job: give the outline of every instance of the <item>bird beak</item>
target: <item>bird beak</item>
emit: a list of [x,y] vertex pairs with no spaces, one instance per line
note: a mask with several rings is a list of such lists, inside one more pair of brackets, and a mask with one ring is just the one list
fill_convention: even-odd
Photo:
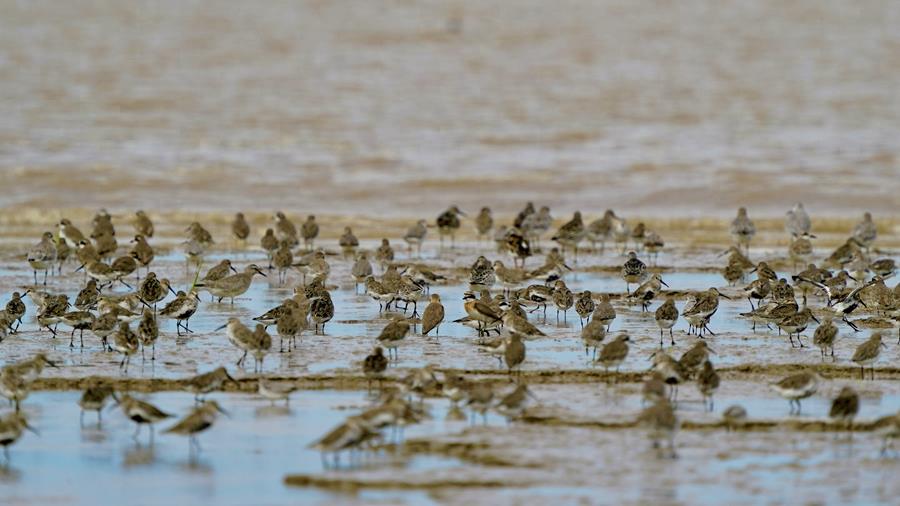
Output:
[[58,366],[55,362],[48,359],[44,359],[44,362],[51,367],[56,368],[58,368]]
[[531,391],[532,390],[526,389],[525,394],[534,400],[538,402],[540,402],[540,399]]
[[864,307],[868,309],[868,306],[860,299],[858,299],[858,302]]
[[755,267],[748,272],[750,273],[755,273],[757,270],[757,268]]
[[707,350],[711,353],[717,355],[718,355],[717,352],[715,352],[711,347],[710,349],[707,345]]
[[808,237],[811,238],[816,238],[816,236],[811,234],[808,234]]
[[820,321],[816,318],[814,314],[812,314],[810,315],[813,320],[817,323],[820,323]]
[[887,347],[885,343],[881,342],[880,344],[883,348],[887,349]]
[[849,275],[849,274],[848,272],[847,277],[850,279],[854,281],[857,281],[857,279]]
[[661,284],[667,287],[669,287],[669,286],[666,282],[661,279],[660,280]]
[[227,323],[215,329],[215,331],[219,331],[226,328],[227,327]]
[[261,270],[257,268],[258,269],[254,269],[255,271],[264,277],[267,277],[267,275]]
[[719,293],[719,297],[720,296],[726,299],[731,300],[733,299],[725,294]]
[[170,292],[174,295],[177,295],[177,293],[169,284],[168,288],[169,292]]
[[83,264],[77,268],[74,272],[77,272],[83,269],[86,266]]
[[32,426],[26,421],[23,420],[23,427],[36,435],[40,436],[40,433]]
[[230,418],[231,416],[229,412],[217,405],[216,408],[220,413]]
[[226,376],[227,380],[237,386],[240,383],[226,372]]
[[229,267],[232,272],[237,273],[238,271],[233,267],[235,266],[230,265]]

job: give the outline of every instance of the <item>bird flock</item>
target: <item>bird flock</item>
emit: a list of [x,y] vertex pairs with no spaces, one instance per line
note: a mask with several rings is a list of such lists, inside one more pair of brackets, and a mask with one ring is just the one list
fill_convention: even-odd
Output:
[[[784,223],[793,275],[781,278],[768,260],[751,261],[751,249],[757,231],[745,208],[740,208],[729,229],[733,241],[721,270],[726,286],[696,291],[670,287],[656,263],[666,245],[660,234],[641,223],[631,223],[610,210],[587,224],[579,211],[557,228],[548,206],[537,209],[530,201],[510,224],[497,224],[488,206],[471,218],[454,205],[432,220],[417,220],[402,237],[407,255],[397,255],[388,237],[373,250],[363,250],[349,225],[339,237],[336,254],[316,245],[321,228],[312,214],[298,227],[279,210],[257,243],[266,260],[236,268],[228,258],[204,270],[204,257],[217,246],[211,233],[198,221],[187,226],[181,247],[192,281],[183,290],[154,272],[154,221],[141,210],[130,219],[134,232],[126,249],[120,246],[111,214],[102,210],[93,219],[89,236],[64,218],[25,254],[34,284],[12,294],[0,316],[0,340],[20,331],[30,298],[37,327],[52,339],[69,329],[69,348],[85,347],[84,333],[95,336],[104,352],[120,354],[120,373],[126,376],[133,355],[155,362],[162,320],[175,320],[175,336],[191,336],[190,319],[200,310],[204,291],[214,303],[234,305],[260,275],[284,287],[296,273],[301,278],[291,296],[249,322],[231,315],[217,329],[240,354],[234,366],[245,372],[252,356],[257,393],[270,401],[288,400],[296,385],[266,380],[265,359],[278,343],[278,353],[293,353],[304,333],[324,335],[337,310],[332,297],[332,263],[346,262],[352,282],[360,299],[371,299],[385,321],[369,355],[355,358],[374,398],[370,408],[350,416],[309,446],[321,452],[324,465],[337,465],[340,453],[377,448],[388,430],[399,441],[405,427],[430,417],[425,398],[438,395],[449,399],[453,415],[475,421],[492,410],[511,420],[520,417],[536,398],[522,378],[529,343],[547,337],[548,307],[565,323],[572,308],[579,319],[580,337],[572,336],[591,364],[603,369],[605,382],[619,381],[619,369],[631,353],[646,352],[651,363],[641,390],[646,406],[635,422],[646,427],[660,453],[675,457],[679,386],[693,381],[710,412],[722,380],[713,363],[715,332],[709,327],[722,299],[747,298],[749,308],[739,314],[754,333],[760,327],[784,333],[792,349],[810,348],[805,331],[815,323],[812,340],[823,360],[836,361],[834,346],[841,334],[861,332],[853,314],[867,313],[893,327],[900,321],[900,285],[886,286],[896,270],[893,258],[877,256],[878,228],[866,212],[844,243],[816,265],[812,221],[800,202],[787,212]],[[509,377],[510,388],[428,365],[398,378],[388,370],[401,361],[401,349],[419,335],[426,339],[440,339],[441,325],[460,324],[471,329],[474,345],[494,358]],[[439,287],[453,282],[454,274],[416,262],[432,229],[437,229],[440,251],[453,250],[464,220],[472,220],[481,254],[466,270],[462,317],[449,322]],[[6,450],[32,427],[20,406],[45,367],[63,367],[42,352],[27,360],[5,364],[0,375],[0,393],[15,409],[0,419],[0,444]],[[186,380],[187,389],[197,397],[195,406],[164,432],[189,437],[192,458],[200,451],[197,436],[228,411],[205,395],[239,383],[224,366]],[[115,378],[95,379],[78,401],[83,411],[94,411],[99,425],[104,407],[112,400],[135,425],[136,440],[144,424],[154,438],[154,425],[176,416],[117,388]],[[579,254],[619,258],[623,292],[571,291],[565,280],[578,271]],[[802,400],[816,394],[824,378],[811,366],[768,385],[790,403],[790,414],[800,414]],[[858,346],[849,361],[859,367],[861,378],[874,378],[876,363],[891,340],[878,329]],[[829,416],[849,428],[859,409],[859,395],[847,385],[833,401]],[[618,313],[635,306],[647,321],[647,329],[612,331]],[[251,227],[242,212],[235,215],[230,232],[238,250],[250,249]],[[747,422],[747,410],[736,404],[722,411],[723,423],[730,429]],[[900,413],[879,422],[887,428],[884,452],[900,434]],[[76,295],[52,290],[56,279],[84,279]],[[683,320],[691,345],[676,359],[676,326]],[[509,256],[509,265],[488,255]],[[680,311],[675,301],[686,298]],[[537,266],[530,257],[543,257]]]

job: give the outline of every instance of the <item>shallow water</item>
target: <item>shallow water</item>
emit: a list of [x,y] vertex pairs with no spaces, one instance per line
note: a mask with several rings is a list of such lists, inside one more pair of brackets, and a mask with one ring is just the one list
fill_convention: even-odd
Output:
[[[213,395],[229,413],[199,437],[202,450],[196,459],[190,458],[186,438],[161,433],[171,422],[160,422],[151,448],[146,426],[136,442],[132,437],[135,425],[114,406],[104,411],[102,427],[97,428],[93,411],[85,415],[84,427],[79,426],[78,392],[42,392],[31,395],[25,409],[39,435],[28,433],[11,449],[11,463],[0,472],[0,494],[13,504],[44,504],[50,502],[67,504],[128,503],[132,502],[144,504],[214,502],[218,504],[251,504],[263,499],[263,504],[327,503],[346,499],[361,501],[393,499],[417,503],[421,495],[415,492],[369,493],[347,496],[318,490],[287,487],[281,481],[287,472],[322,472],[320,455],[306,447],[346,416],[367,406],[365,392],[304,391],[293,394],[289,407],[251,395]],[[387,454],[370,465],[388,465],[399,472],[444,470],[461,464],[453,459],[423,455],[407,459],[396,459]],[[146,399],[169,413],[184,415],[194,404],[190,394],[168,392],[151,395]],[[446,421],[439,415],[433,420],[406,430],[407,438],[434,435],[466,424]],[[444,402],[436,404],[445,410]]]
[[523,2],[339,2],[243,4],[200,1],[116,6],[97,0],[65,3],[5,2],[0,27],[0,168],[11,191],[0,194],[0,206],[213,209],[269,209],[406,216],[421,213],[426,202],[440,208],[455,202],[470,210],[487,203],[508,214],[531,198],[566,214],[577,208],[612,207],[659,216],[733,213],[735,206],[748,205],[753,211],[778,217],[794,200],[805,200],[814,212],[835,215],[864,208],[883,213],[896,211],[898,135],[897,24],[900,14],[895,1],[873,1],[860,6],[839,0],[736,2],[566,1],[562,7],[532,0]]

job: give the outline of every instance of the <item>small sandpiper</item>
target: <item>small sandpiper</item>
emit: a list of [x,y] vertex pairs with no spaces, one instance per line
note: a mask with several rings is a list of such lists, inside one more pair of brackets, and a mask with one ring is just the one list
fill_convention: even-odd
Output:
[[421,247],[427,235],[427,224],[426,220],[419,220],[416,224],[409,228],[404,236],[404,239],[408,246],[410,257],[413,246],[416,248],[416,256],[421,257]]
[[810,232],[811,228],[811,221],[802,203],[798,202],[791,210],[786,213],[785,226],[785,230],[792,236],[797,237]]
[[770,384],[770,387],[790,402],[791,410],[791,414],[800,414],[801,408],[800,400],[810,397],[818,390],[818,377],[815,373],[809,372],[802,372],[788,376],[777,382]]
[[851,386],[844,386],[837,397],[833,400],[830,408],[829,417],[833,419],[838,423],[844,425],[847,430],[851,429],[854,417],[858,414],[860,399],[856,391]]
[[324,334],[325,330],[325,324],[333,318],[335,313],[335,307],[329,292],[323,291],[311,300],[309,312],[309,316],[314,325],[314,332]]
[[395,255],[394,249],[387,238],[383,238],[380,245],[375,253],[375,260],[378,262],[383,272],[389,263],[393,262]]
[[674,438],[680,424],[674,410],[674,406],[666,399],[661,399],[651,406],[644,409],[638,417],[637,423],[648,430],[649,436],[652,441],[654,449],[661,450],[662,446],[661,441],[668,441],[668,457],[673,459],[677,457],[674,445]]
[[609,294],[603,293],[600,301],[597,305],[591,317],[591,320],[597,320],[607,327],[607,332],[609,332],[612,323],[615,319],[617,315],[615,309],[611,304]]
[[877,226],[873,223],[871,212],[865,212],[862,221],[855,225],[851,235],[864,249],[868,250],[877,238]]
[[475,219],[476,231],[478,235],[478,239],[481,240],[489,235],[493,227],[494,223],[490,207],[483,207]]
[[251,232],[250,227],[246,220],[244,215],[241,211],[235,214],[235,215],[231,223],[231,229],[233,237],[242,245],[245,243]]
[[646,272],[646,264],[637,258],[636,252],[632,251],[628,253],[628,258],[622,268],[622,274],[623,278],[626,282],[626,292],[630,294],[630,284],[643,282]]
[[228,372],[225,367],[220,366],[214,370],[194,376],[186,380],[186,390],[194,395],[195,402],[199,402],[203,400],[203,396],[212,392],[221,390],[225,383],[228,382],[236,386],[240,385]]
[[582,328],[584,327],[585,320],[590,318],[596,307],[591,291],[585,290],[579,295],[575,303],[575,310],[580,319]]
[[576,211],[571,220],[560,227],[557,232],[551,239],[558,243],[563,248],[569,248],[573,250],[574,260],[577,264],[578,245],[585,236],[586,232],[580,211]]
[[10,463],[9,447],[20,439],[25,429],[37,435],[37,432],[28,422],[25,416],[22,413],[16,412],[8,415],[0,419],[0,444],[4,449],[4,455],[7,465]]
[[813,344],[820,348],[823,361],[829,349],[832,358],[834,361],[834,344],[838,334],[838,330],[830,315],[826,315],[823,319],[821,324],[816,329],[813,338]]
[[344,232],[339,239],[339,243],[345,259],[353,256],[359,246],[359,240],[353,233],[351,227],[345,227]]
[[630,293],[628,298],[633,301],[639,301],[642,308],[642,312],[646,312],[656,295],[661,292],[662,286],[668,287],[669,285],[665,283],[659,273],[653,273],[647,281],[643,282],[635,291]]
[[154,233],[154,226],[152,221],[143,210],[137,210],[132,223],[135,233],[147,237],[153,237]]
[[57,249],[51,232],[44,232],[41,241],[36,245],[30,249],[27,255],[27,260],[33,271],[34,279],[34,284],[38,285],[37,273],[40,269],[44,272],[43,285],[47,285],[47,276],[48,270],[52,270],[57,257]]
[[588,355],[589,348],[593,348],[593,353],[592,360],[596,359],[597,350],[604,340],[606,335],[606,327],[600,320],[592,319],[582,328],[581,336],[585,346],[585,355]]
[[850,360],[860,366],[861,370],[861,379],[865,379],[865,366],[871,366],[871,377],[874,381],[874,365],[880,356],[881,348],[886,346],[882,341],[882,334],[879,330],[872,333],[871,337],[866,341],[859,345]]
[[175,424],[164,431],[166,433],[188,436],[191,459],[195,458],[196,454],[201,449],[197,440],[197,434],[210,428],[216,419],[218,414],[229,414],[215,401],[204,401],[201,405],[193,409],[190,413]]
[[368,259],[368,254],[364,251],[359,253],[351,269],[351,275],[355,283],[355,293],[359,294],[359,285],[365,282],[365,280],[373,274],[373,269],[372,265]]
[[673,333],[673,328],[677,321],[679,315],[678,310],[675,304],[674,297],[668,296],[663,304],[655,311],[655,319],[660,331],[660,346],[662,349],[663,343],[663,334],[666,329],[670,334],[671,347],[675,345]]
[[615,215],[611,209],[607,209],[603,217],[593,221],[587,227],[586,232],[586,236],[591,243],[592,251],[596,252],[596,242],[601,243],[600,254],[603,254],[605,247],[605,242],[610,238],[612,230],[612,219]]
[[720,383],[720,377],[709,360],[706,360],[700,372],[697,377],[697,386],[704,400],[704,404],[710,412],[713,411],[713,396],[715,392],[719,387]]
[[181,334],[181,329],[184,329],[187,334],[192,332],[188,327],[189,320],[196,311],[199,305],[199,298],[196,292],[192,290],[189,294],[182,291],[176,292],[176,298],[165,305],[165,307],[160,311],[160,315],[167,318],[176,320],[176,332],[179,337]]
[[436,218],[436,223],[439,233],[441,248],[443,248],[444,237],[448,235],[450,236],[452,250],[455,246],[455,236],[456,232],[460,227],[460,222],[459,215],[465,216],[467,215],[454,204]]
[[739,207],[736,218],[731,223],[730,232],[738,248],[743,248],[749,256],[749,248],[752,240],[756,233],[756,228],[752,220],[749,220],[746,207]]
[[205,281],[197,282],[194,286],[197,288],[203,288],[219,299],[218,302],[225,298],[230,298],[233,306],[234,298],[246,292],[250,287],[254,276],[258,274],[266,277],[265,273],[255,264],[249,264],[242,272],[225,277],[218,280],[203,282]]
[[[615,368],[617,375],[621,364],[626,358],[629,352],[629,348],[628,344],[631,340],[627,333],[621,333],[612,341],[604,346],[601,351],[599,356],[596,361],[602,365],[605,369],[608,378],[610,368]],[[616,375],[616,382],[619,380]]]
[[283,382],[277,383],[269,382],[264,378],[260,378],[258,381],[258,394],[267,399],[274,405],[275,402],[281,400],[285,401],[286,407],[290,402],[290,394],[298,390],[298,386],[294,383],[288,382]]
[[309,215],[301,228],[301,234],[304,241],[304,246],[306,250],[313,250],[314,242],[319,233],[319,226],[314,215]]
[[268,228],[263,236],[260,240],[260,247],[266,252],[269,264],[268,267],[271,271],[273,267],[272,263],[274,254],[278,249],[280,245],[280,242],[275,235],[273,228]]
[[128,322],[120,322],[118,330],[113,335],[113,339],[111,345],[113,350],[123,354],[123,358],[120,364],[120,370],[123,370],[126,375],[129,363],[130,365],[130,357],[137,352],[140,346],[140,339],[130,328]]
[[363,363],[363,372],[367,379],[369,393],[371,393],[371,385],[372,379],[378,379],[380,388],[383,375],[389,364],[389,359],[384,356],[382,347],[378,346],[373,351],[373,353],[367,356]]
[[278,210],[273,217],[276,236],[280,242],[287,242],[292,247],[297,246],[299,242],[297,235],[297,229],[293,222],[282,212]]
[[393,359],[399,358],[397,349],[404,341],[410,330],[410,325],[406,319],[398,317],[387,324],[382,330],[376,340],[381,346],[386,347],[390,355],[393,351]]
[[84,426],[84,411],[96,411],[97,415],[97,427],[99,428],[102,423],[102,411],[105,407],[108,399],[112,396],[113,390],[110,385],[102,382],[98,382],[86,388],[79,399],[78,404],[80,408],[80,426]]
[[445,316],[445,309],[441,302],[440,295],[435,293],[430,295],[430,301],[423,313],[421,325],[422,325],[422,335],[426,336],[431,330],[435,329],[435,335],[439,335],[439,327]]
[[132,437],[136,441],[142,425],[148,425],[150,432],[150,441],[152,446],[154,431],[154,424],[174,416],[161,410],[148,402],[137,399],[128,394],[123,394],[117,401],[126,417],[133,421],[137,427]]

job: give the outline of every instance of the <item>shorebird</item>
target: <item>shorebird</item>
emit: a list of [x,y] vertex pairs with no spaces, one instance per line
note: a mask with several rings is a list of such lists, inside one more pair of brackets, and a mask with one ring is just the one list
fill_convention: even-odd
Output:
[[189,320],[196,311],[199,305],[199,297],[196,292],[192,290],[191,292],[186,294],[183,290],[176,293],[176,298],[165,305],[165,307],[160,311],[160,315],[167,318],[176,320],[176,332],[179,337],[181,334],[181,329],[184,329],[187,334],[192,332],[188,327]]
[[270,334],[266,330],[265,326],[261,324],[257,324],[252,334],[251,340],[248,344],[247,351],[254,356],[254,372],[258,373],[262,373],[264,364],[264,357],[270,351],[272,344],[272,339]]
[[289,241],[281,241],[279,247],[274,254],[272,258],[272,264],[278,273],[278,281],[281,286],[285,283],[287,276],[287,270],[293,265],[293,255]]
[[10,401],[10,404],[14,404],[15,412],[19,412],[21,402],[25,400],[29,395],[31,390],[31,384],[33,380],[29,380],[29,377],[22,373],[16,368],[5,367],[0,374],[0,395]]
[[861,379],[865,379],[864,371],[866,366],[871,366],[871,377],[874,381],[874,363],[878,360],[882,347],[886,348],[886,346],[882,341],[882,334],[879,330],[872,333],[869,339],[859,345],[851,359],[851,361],[857,364],[861,367]]
[[704,407],[708,405],[709,411],[713,411],[713,395],[719,387],[720,379],[718,374],[709,360],[705,360],[703,367],[697,377],[697,386],[704,400]]
[[494,407],[495,410],[509,421],[520,417],[524,412],[530,402],[538,400],[524,383],[520,383],[514,390],[500,399]]
[[154,231],[154,226],[152,221],[143,210],[137,210],[132,221],[132,224],[136,234],[142,235],[146,237],[153,237]]
[[651,260],[652,265],[657,265],[658,257],[665,245],[665,243],[661,236],[655,231],[648,231],[643,240],[643,248],[647,253]]
[[600,253],[602,254],[605,249],[605,242],[610,238],[612,230],[612,219],[615,215],[611,209],[607,209],[602,217],[592,222],[587,226],[586,233],[586,237],[591,243],[592,251],[596,252],[596,243],[600,242],[601,246]]
[[376,340],[379,344],[388,350],[390,356],[393,351],[393,358],[399,359],[397,348],[402,345],[410,330],[410,326],[407,320],[403,318],[397,317],[388,323],[382,330]]
[[575,304],[575,296],[562,280],[557,280],[552,293],[553,302],[557,309],[556,318],[558,324],[558,320],[559,312],[562,310],[565,322],[567,318],[567,311]]
[[404,241],[407,243],[410,255],[414,245],[416,249],[416,256],[421,257],[421,247],[427,235],[427,224],[426,220],[419,220],[416,224],[409,228],[404,236]]
[[592,360],[596,359],[597,350],[605,338],[606,334],[606,327],[600,320],[592,319],[582,328],[581,336],[585,346],[585,354],[587,357],[589,348],[593,348],[593,353]]
[[37,275],[37,271],[43,270],[44,274],[43,285],[47,285],[47,276],[48,270],[52,270],[57,257],[57,249],[51,232],[44,232],[41,241],[30,249],[27,255],[27,260],[33,271],[34,279],[34,284],[38,285]]
[[288,351],[290,352],[293,347],[296,336],[306,330],[308,325],[306,312],[302,311],[297,301],[292,298],[284,299],[282,304],[265,315],[253,319],[262,322],[264,325],[273,323],[272,319],[266,319],[267,315],[273,311],[277,311],[277,316],[274,316],[274,322],[276,326],[276,331],[280,339],[280,353],[284,353],[284,342],[286,338],[288,342]]
[[368,256],[366,252],[360,252],[357,257],[351,269],[351,275],[355,283],[355,293],[359,294],[359,285],[365,282],[368,277],[372,276],[373,272],[373,268],[368,259]]
[[615,309],[610,302],[610,298],[608,294],[602,293],[600,302],[597,305],[591,317],[591,321],[596,320],[606,326],[608,333],[612,323],[616,317],[616,313]]
[[305,285],[307,277],[316,278],[318,277],[327,278],[330,273],[330,266],[325,257],[325,252],[321,250],[317,250],[303,256],[296,262],[292,264],[303,276],[303,282]]
[[[137,440],[142,425],[148,425],[150,432],[150,444],[152,445],[154,433],[154,424],[174,416],[161,410],[148,402],[137,399],[128,394],[123,394],[117,401],[126,417],[133,421],[136,426],[135,432],[132,436],[133,439]],[[115,393],[113,398],[116,399]]]
[[202,278],[200,278],[200,281],[207,282],[217,281],[226,277],[233,273],[237,273],[237,270],[233,266],[229,259],[223,259],[217,264],[210,268]]
[[630,294],[630,284],[635,283],[641,283],[644,279],[646,271],[646,266],[642,261],[637,258],[636,252],[632,251],[628,253],[628,258],[622,268],[622,274],[623,278],[626,282],[626,292]]
[[170,282],[166,279],[158,279],[154,272],[149,272],[138,288],[138,296],[142,303],[148,307],[152,307],[155,312],[157,303],[161,302],[169,293],[178,295],[171,287]]
[[816,328],[813,338],[813,344],[820,348],[823,361],[828,349],[830,349],[830,354],[834,361],[834,343],[837,337],[838,331],[837,326],[834,324],[830,315],[826,315],[823,319],[822,323]]
[[576,312],[579,316],[582,328],[584,327],[585,320],[589,319],[596,307],[591,291],[585,289],[577,298],[574,306]]
[[235,214],[235,216],[231,223],[231,229],[233,237],[237,240],[239,244],[243,245],[246,241],[250,234],[250,227],[246,220],[244,215],[241,211]]
[[698,336],[702,338],[704,329],[714,335],[709,329],[707,325],[712,316],[716,313],[719,305],[719,298],[722,297],[729,299],[731,298],[721,293],[713,287],[705,292],[702,292],[695,303],[683,311],[682,314],[688,321],[690,325],[698,330]]
[[195,402],[199,402],[203,400],[203,396],[212,392],[221,390],[225,383],[228,382],[236,386],[240,385],[227,371],[225,367],[220,366],[214,370],[194,376],[186,380],[186,390],[194,395]]
[[443,242],[444,236],[449,235],[451,240],[451,249],[455,247],[455,233],[460,227],[459,215],[466,216],[456,205],[453,205],[437,217],[436,224],[439,232],[441,248],[443,248]]
[[91,237],[94,241],[95,248],[99,257],[104,261],[105,261],[117,251],[118,243],[114,235],[104,232],[97,234],[92,234]]
[[106,405],[107,399],[111,397],[113,393],[113,389],[110,385],[103,382],[96,382],[84,390],[78,401],[80,409],[80,426],[84,426],[84,411],[96,411],[97,415],[97,427],[99,428],[102,423],[102,411]]
[[204,228],[200,223],[195,221],[190,224],[185,230],[188,235],[188,241],[193,241],[199,244],[205,248],[207,248],[215,243],[209,231]]
[[676,453],[674,445],[674,438],[679,426],[679,422],[674,410],[673,405],[666,399],[662,399],[642,411],[638,418],[637,423],[648,430],[649,436],[653,442],[653,449],[661,450],[662,445],[661,441],[668,441],[668,458],[676,458]]
[[378,379],[380,387],[384,371],[387,369],[390,360],[384,356],[382,347],[378,346],[374,348],[373,353],[367,356],[363,363],[363,372],[367,379],[368,387],[368,392],[371,393],[371,385],[372,379]]
[[268,228],[263,236],[260,240],[260,247],[266,252],[268,261],[268,269],[273,269],[273,258],[280,245],[280,242],[275,235],[273,228]]
[[576,211],[570,221],[561,226],[551,240],[557,242],[563,249],[570,248],[573,250],[574,260],[577,264],[578,245],[585,236],[586,232],[580,211]]
[[646,312],[655,297],[661,290],[663,285],[667,287],[670,286],[663,281],[661,275],[657,273],[653,273],[649,279],[638,286],[635,291],[630,293],[628,298],[633,301],[640,301],[642,308],[642,312]]
[[118,330],[113,333],[113,339],[111,345],[114,350],[124,355],[119,367],[121,371],[123,368],[126,375],[129,363],[131,355],[135,354],[140,346],[140,341],[138,336],[130,328],[128,322],[120,322]]
[[710,353],[716,354],[708,345],[705,341],[701,340],[696,343],[680,357],[678,361],[686,373],[685,380],[694,375],[704,362],[708,361]]
[[795,313],[775,322],[780,329],[787,333],[792,347],[794,347],[793,340],[793,334],[797,336],[799,347],[804,347],[801,338],[801,334],[807,327],[810,319],[819,322],[809,307],[804,307]]
[[397,292],[389,290],[384,284],[374,278],[374,276],[368,276],[365,281],[365,292],[366,294],[379,302],[379,313],[388,309],[390,305],[397,297]]
[[250,287],[253,277],[257,274],[261,275],[265,277],[265,273],[255,264],[249,264],[242,272],[225,277],[218,280],[197,282],[194,286],[197,288],[202,288],[209,292],[218,299],[221,304],[222,298],[230,298],[233,306],[234,298],[246,292]]
[[726,427],[729,432],[738,426],[742,426],[746,421],[747,417],[747,413],[746,409],[739,405],[733,405],[725,409],[722,415],[723,421]]
[[526,347],[523,341],[523,336],[517,332],[511,331],[508,338],[506,340],[506,344],[503,355],[505,364],[508,370],[508,373],[511,379],[513,370],[518,368],[518,374],[521,375],[521,365],[524,361],[526,357]]
[[379,264],[383,272],[389,263],[393,262],[395,255],[394,249],[387,238],[383,238],[381,244],[375,252],[375,259]]
[[110,268],[115,276],[115,280],[119,281],[128,286],[122,279],[137,271],[138,266],[137,257],[137,252],[132,250],[126,255],[118,257],[110,264]]
[[277,238],[280,242],[287,242],[290,247],[298,246],[299,242],[297,235],[297,229],[293,222],[282,212],[278,210],[273,217],[275,233]]
[[660,346],[662,349],[663,343],[663,334],[665,330],[668,330],[670,334],[671,346],[675,345],[673,332],[673,328],[678,319],[678,310],[675,304],[674,297],[668,296],[665,302],[655,311],[655,319],[660,331]]
[[475,226],[479,241],[488,236],[492,230],[494,222],[491,210],[489,207],[483,207],[475,219]]
[[301,228],[301,234],[304,241],[304,246],[306,250],[312,250],[315,238],[319,235],[319,226],[314,215],[309,215]]
[[14,412],[0,419],[0,446],[3,446],[5,460],[8,466],[10,460],[9,451],[9,447],[20,439],[25,429],[37,435],[37,432],[28,422],[25,416],[18,412]]
[[815,238],[815,236],[808,234],[803,234],[793,238],[789,247],[789,255],[794,264],[794,271],[796,272],[798,264],[806,264],[813,253],[813,247],[810,238]]
[[660,374],[662,380],[670,389],[668,399],[673,402],[677,402],[678,390],[679,385],[688,379],[689,373],[680,361],[676,360],[670,355],[662,351],[656,351],[650,357],[652,364],[652,370]]
[[270,401],[273,406],[276,401],[285,400],[285,406],[288,406],[290,401],[290,394],[298,390],[298,386],[294,383],[290,382],[271,383],[264,378],[259,378],[257,386],[258,388],[257,393]]
[[159,330],[155,315],[150,311],[145,309],[141,320],[137,329],[137,333],[141,343],[142,360],[144,360],[144,351],[147,345],[152,347],[152,353],[151,360],[155,362],[155,343],[159,335]]
[[810,232],[811,228],[811,222],[809,216],[805,210],[802,203],[798,202],[791,210],[786,213],[785,226],[785,230],[791,235],[797,237]]
[[667,388],[663,375],[658,371],[654,370],[642,385],[642,406],[649,402],[649,403],[654,404],[659,401],[664,399],[668,399]]
[[871,246],[877,238],[877,226],[873,223],[871,212],[865,212],[862,221],[855,225],[852,232],[852,236],[862,247],[868,251]]
[[438,294],[431,294],[429,303],[423,313],[422,318],[422,335],[426,336],[433,328],[438,336],[439,332],[439,327],[445,316],[445,309]]
[[731,223],[730,232],[738,248],[744,248],[749,255],[749,246],[756,232],[755,224],[748,218],[746,207],[739,207],[736,218]]
[[848,386],[844,386],[837,397],[832,402],[828,417],[834,419],[837,423],[845,425],[846,430],[851,430],[853,419],[858,414],[860,400],[859,396],[853,388]]
[[339,244],[345,258],[353,256],[359,246],[359,240],[353,233],[351,227],[345,227],[344,232],[339,239]]
[[599,356],[596,361],[604,367],[608,376],[610,368],[615,368],[617,375],[620,366],[627,356],[629,351],[629,347],[627,343],[631,341],[629,335],[625,333],[621,333],[612,341],[603,347]]
[[81,347],[83,348],[83,334],[84,330],[90,330],[96,318],[93,313],[86,311],[72,311],[64,313],[59,319],[59,322],[72,328],[72,331],[70,335],[70,348],[74,348],[74,334],[76,330],[80,332]]
[[473,294],[467,292],[464,304],[464,308],[467,314],[470,318],[478,323],[479,337],[485,335],[487,326],[491,324],[502,322],[502,315],[488,304],[475,298]]
[[335,313],[335,307],[329,292],[324,290],[313,298],[310,303],[309,316],[314,325],[314,333],[320,333],[324,335],[325,324],[333,318]]
[[87,242],[83,233],[76,227],[72,224],[70,220],[64,218],[59,223],[59,230],[58,234],[60,238],[64,240],[69,247],[76,248],[81,242]]
[[200,445],[196,438],[199,433],[206,430],[212,426],[216,419],[218,414],[229,414],[215,401],[205,401],[199,406],[194,408],[190,413],[164,432],[179,435],[184,435],[189,437],[189,447],[192,458],[200,451]]
[[505,244],[505,248],[509,255],[513,258],[514,266],[524,268],[525,264],[527,258],[532,255],[532,250],[530,241],[523,235],[517,232],[517,229],[513,229],[506,234]]
[[552,226],[554,221],[548,206],[542,206],[537,212],[527,215],[519,227],[524,233],[526,239],[530,242],[534,242],[540,250],[540,242],[542,237]]
[[240,367],[254,344],[254,338],[253,331],[242,323],[238,317],[230,317],[225,324],[215,329],[217,332],[226,328],[226,335],[229,342],[243,352],[243,353],[235,364]]
[[791,410],[791,414],[800,414],[801,408],[800,400],[810,397],[818,390],[818,377],[815,373],[807,372],[802,372],[788,376],[777,382],[770,384],[770,387],[790,402]]

